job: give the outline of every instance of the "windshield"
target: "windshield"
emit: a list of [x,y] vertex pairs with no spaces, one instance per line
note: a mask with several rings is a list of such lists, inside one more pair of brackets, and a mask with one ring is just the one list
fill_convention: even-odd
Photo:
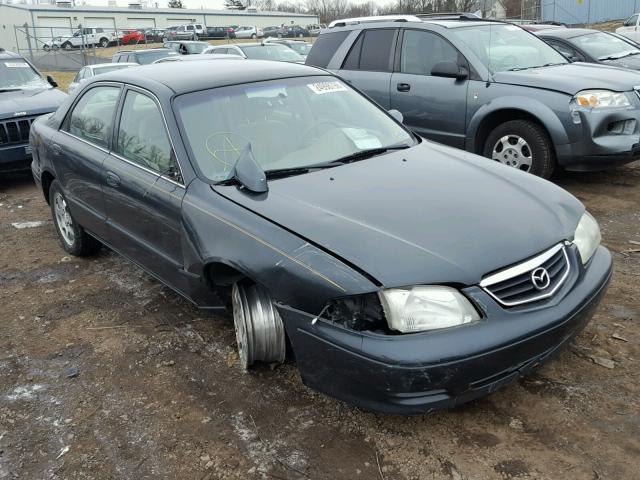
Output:
[[194,43],[190,44],[185,44],[187,49],[190,54],[199,54],[201,53],[210,46],[208,43]]
[[289,47],[301,55],[308,55],[309,52],[311,48],[310,44],[299,42],[301,43],[291,43],[287,45]]
[[272,60],[290,62],[303,62],[304,60],[300,55],[291,49],[283,45],[269,44],[264,45],[242,46],[241,47],[246,56],[250,59]]
[[580,36],[572,39],[573,43],[578,47],[585,51],[589,55],[599,60],[620,58],[626,56],[640,54],[640,50],[632,46],[626,42],[609,34],[599,32]]
[[37,89],[52,88],[27,62],[22,59],[18,58],[0,61],[0,90],[27,89]]
[[144,52],[138,52],[137,57],[138,62],[144,65],[153,63],[156,60],[170,56],[178,55],[178,53],[172,50],[166,49],[168,50],[163,50]]
[[534,68],[548,65],[569,63],[564,57],[542,40],[514,25],[494,24],[472,27],[451,29],[452,32],[474,52],[490,73]]
[[403,145],[412,145],[416,142],[409,133],[368,100],[334,77],[321,76],[294,78],[216,88],[182,95],[174,101],[174,108],[192,156],[203,175],[214,182],[229,179],[233,167],[241,152],[250,144],[255,159],[264,171],[306,167],[332,161],[367,150]]

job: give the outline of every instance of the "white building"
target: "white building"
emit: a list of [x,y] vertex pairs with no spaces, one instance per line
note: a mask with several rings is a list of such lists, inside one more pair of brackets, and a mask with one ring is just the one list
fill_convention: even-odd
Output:
[[227,26],[231,25],[264,27],[296,24],[304,26],[319,23],[318,16],[281,12],[250,12],[234,10],[184,9],[164,8],[142,8],[139,0],[130,2],[130,7],[99,7],[83,6],[71,7],[71,1],[59,1],[55,4],[0,4],[0,46],[8,50],[24,49],[28,47],[25,30],[32,36],[40,40],[59,35],[67,35],[79,27],[100,27],[111,30],[129,28],[154,28],[163,29],[170,26],[196,22],[202,23],[208,26]]

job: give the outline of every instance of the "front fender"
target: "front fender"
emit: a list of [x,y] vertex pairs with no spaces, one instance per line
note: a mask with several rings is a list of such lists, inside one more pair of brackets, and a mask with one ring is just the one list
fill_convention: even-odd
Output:
[[552,142],[556,145],[563,145],[569,143],[569,138],[566,129],[557,114],[548,106],[544,103],[536,99],[520,96],[503,96],[495,99],[481,106],[473,115],[469,122],[467,132],[467,150],[471,152],[478,152],[478,146],[476,142],[478,132],[484,121],[494,114],[504,110],[515,110],[520,111],[524,114],[535,117],[546,130],[551,138]]

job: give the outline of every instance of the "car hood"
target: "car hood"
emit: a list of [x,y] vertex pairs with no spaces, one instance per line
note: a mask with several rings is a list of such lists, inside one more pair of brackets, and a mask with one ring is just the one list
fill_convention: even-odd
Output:
[[[18,118],[21,116],[29,116],[38,115],[55,111],[62,102],[66,99],[67,95],[59,90],[53,89],[44,89],[40,90],[25,90],[6,92],[0,92],[0,119],[13,118]],[[19,112],[21,115],[14,115]]]
[[367,160],[293,177],[270,180],[268,194],[252,195],[234,186],[213,186],[214,191],[302,237],[365,272],[387,287],[426,283],[474,285],[486,274],[521,261],[542,251],[565,239],[571,239],[584,208],[576,198],[550,182],[462,151],[424,141],[421,145],[406,150],[389,153]]
[[602,61],[602,64],[606,65],[635,70],[640,70],[640,55],[635,55],[633,56],[626,57],[618,59]]
[[630,91],[636,86],[640,86],[640,73],[630,70],[626,70],[605,65],[581,63],[563,65],[532,69],[514,72],[499,72],[494,74],[493,81],[500,83],[517,85],[558,91],[573,95],[583,90],[590,89],[605,89],[617,91]]

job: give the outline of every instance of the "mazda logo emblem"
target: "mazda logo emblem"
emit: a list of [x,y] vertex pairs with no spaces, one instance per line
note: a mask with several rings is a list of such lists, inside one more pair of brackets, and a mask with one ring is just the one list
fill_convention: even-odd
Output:
[[542,291],[549,287],[550,283],[551,283],[551,279],[548,272],[545,268],[540,267],[532,271],[531,276],[531,280],[534,287],[538,290]]

